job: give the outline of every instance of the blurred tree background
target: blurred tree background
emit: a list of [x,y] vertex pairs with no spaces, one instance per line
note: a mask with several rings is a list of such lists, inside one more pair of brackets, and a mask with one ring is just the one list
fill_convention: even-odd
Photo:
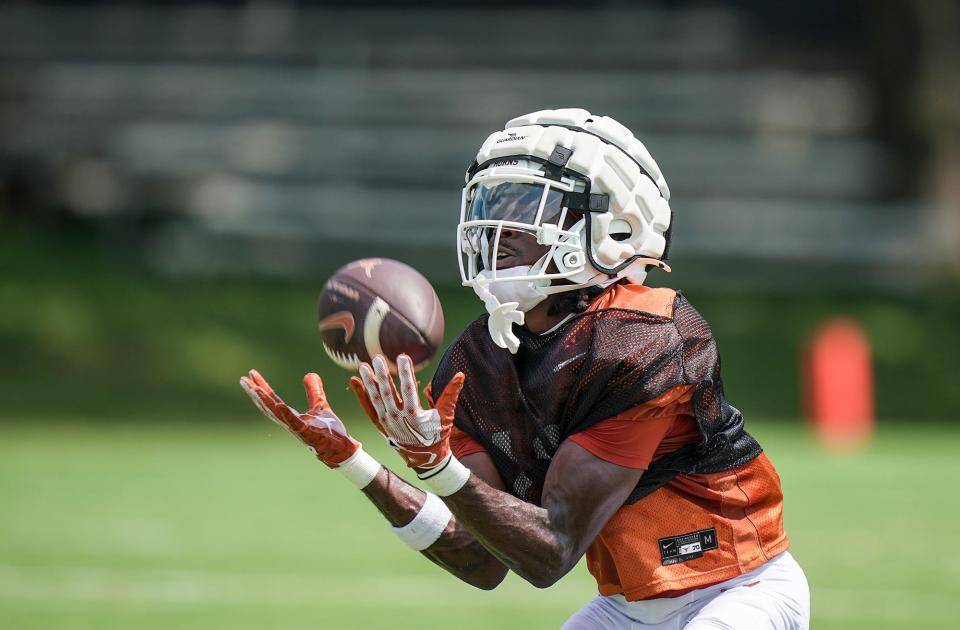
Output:
[[143,412],[174,417],[188,411],[219,418],[243,411],[235,377],[253,365],[287,384],[312,368],[338,383],[344,378],[327,363],[314,328],[314,302],[325,277],[344,262],[366,255],[393,256],[421,268],[441,291],[451,336],[481,308],[469,291],[456,287],[453,236],[462,172],[485,135],[519,113],[546,107],[582,106],[620,119],[646,142],[671,182],[676,227],[672,274],[651,280],[683,289],[714,325],[724,355],[728,393],[750,416],[793,418],[802,414],[799,374],[803,344],[816,324],[833,315],[852,315],[865,326],[875,350],[879,416],[883,418],[955,418],[960,396],[952,377],[960,314],[956,165],[958,158],[956,8],[952,2],[814,2],[788,8],[759,2],[663,2],[644,4],[561,2],[545,13],[534,4],[417,3],[416,10],[389,3],[9,3],[0,8],[0,336],[4,418],[71,413],[108,418]]
[[[289,277],[191,275],[188,279],[160,274],[100,246],[91,237],[54,237],[8,223],[0,264],[4,272],[0,287],[0,342],[3,348],[4,420],[59,416],[122,420],[134,417],[224,420],[250,416],[247,402],[236,384],[239,376],[255,366],[294,400],[299,400],[299,378],[308,371],[318,371],[327,383],[333,403],[353,409],[355,402],[345,388],[347,374],[326,359],[316,329],[316,299],[325,277],[334,267],[319,267],[314,275]],[[955,292],[897,292],[746,288],[718,291],[697,287],[684,292],[709,320],[721,345],[727,394],[748,416],[796,421],[803,411],[800,377],[803,347],[814,328],[830,316],[851,316],[863,325],[873,344],[878,412],[883,420],[944,420],[955,417],[960,401],[953,368],[960,343],[960,299]],[[454,285],[439,285],[449,340],[483,308],[470,290]]]

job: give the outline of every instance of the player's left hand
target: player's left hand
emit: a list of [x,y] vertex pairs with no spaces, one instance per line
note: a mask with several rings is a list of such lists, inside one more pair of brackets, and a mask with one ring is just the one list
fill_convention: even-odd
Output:
[[420,403],[412,360],[408,355],[400,354],[396,361],[400,387],[398,391],[390,374],[385,358],[380,354],[373,358],[372,366],[363,362],[359,367],[360,377],[351,377],[350,384],[360,403],[380,432],[400,454],[411,468],[428,470],[445,464],[450,455],[449,442],[457,401],[463,386],[465,377],[463,373],[457,373],[447,385],[432,408],[423,409]]
[[251,370],[248,376],[241,377],[240,385],[259,409],[270,419],[294,435],[310,448],[323,463],[332,468],[336,468],[351,457],[362,445],[350,436],[342,422],[333,412],[327,401],[320,377],[314,373],[305,375],[303,381],[309,408],[307,412],[301,413],[284,402],[274,391],[267,381],[255,370]]

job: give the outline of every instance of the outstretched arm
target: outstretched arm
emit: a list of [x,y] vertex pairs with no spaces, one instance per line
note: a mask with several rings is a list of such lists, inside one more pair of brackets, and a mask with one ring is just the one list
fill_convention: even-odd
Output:
[[[439,539],[421,553],[433,562],[465,582],[485,590],[493,589],[501,583],[508,569],[482,545],[454,516],[450,520]],[[426,498],[425,492],[413,486],[383,467],[371,483],[363,489],[364,493],[394,527],[401,527],[412,521],[423,506]],[[491,474],[482,463],[477,461],[481,455],[472,455],[464,458],[464,465],[473,468],[478,480],[485,476],[491,488],[503,486],[499,476],[494,470]]]
[[[360,443],[349,435],[345,427],[329,406],[319,376],[310,373],[303,378],[308,401],[308,412],[301,413],[285,403],[259,373],[252,371],[241,379],[241,385],[258,408],[269,418],[297,437],[328,467],[338,470],[359,487],[394,527],[402,527],[412,522],[426,502],[426,493],[402,480],[363,451]],[[492,589],[504,579],[507,569],[479,543],[452,515],[439,537],[428,547],[420,552],[432,561],[467,583],[482,589]],[[503,487],[499,476],[493,468],[475,460],[477,455],[463,458],[466,465],[475,467],[478,475],[493,487]]]
[[544,588],[553,584],[573,568],[610,518],[623,504],[638,482],[643,471],[619,466],[599,459],[574,442],[567,440],[561,445],[553,459],[545,482],[541,507],[528,503],[486,483],[475,475],[471,475],[462,489],[443,498],[460,523],[471,531],[480,543],[505,565],[535,586]]

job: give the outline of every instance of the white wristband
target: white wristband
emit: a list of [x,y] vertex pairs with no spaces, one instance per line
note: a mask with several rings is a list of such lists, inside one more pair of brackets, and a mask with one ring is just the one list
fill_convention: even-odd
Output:
[[370,455],[364,451],[362,447],[346,460],[339,464],[336,469],[340,472],[350,481],[359,488],[362,489],[368,485],[376,476],[382,467],[380,463]]
[[440,465],[417,474],[419,478],[439,496],[449,496],[462,488],[470,477],[470,471],[451,453]]
[[421,551],[429,547],[440,538],[451,518],[452,514],[445,504],[435,495],[428,492],[424,503],[420,510],[411,522],[402,527],[392,527],[393,532],[411,548],[417,551]]

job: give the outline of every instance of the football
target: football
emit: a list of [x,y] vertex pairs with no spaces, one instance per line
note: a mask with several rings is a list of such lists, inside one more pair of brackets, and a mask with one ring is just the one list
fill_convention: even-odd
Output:
[[318,315],[323,347],[334,363],[348,370],[356,370],[361,362],[368,362],[377,354],[384,354],[395,373],[395,358],[402,353],[409,354],[417,368],[427,363],[436,353],[442,341],[444,320],[440,302],[429,281],[415,269],[401,262],[385,258],[365,258],[346,264],[328,279],[319,298]]

